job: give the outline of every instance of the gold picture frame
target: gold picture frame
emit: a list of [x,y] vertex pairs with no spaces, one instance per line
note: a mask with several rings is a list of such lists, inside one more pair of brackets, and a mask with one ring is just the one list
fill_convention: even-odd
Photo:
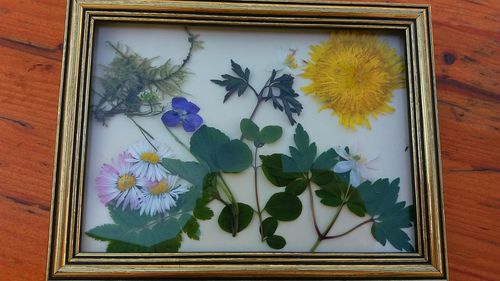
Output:
[[[68,0],[68,5],[56,148],[47,275],[48,280],[71,279],[117,279],[178,278],[211,279],[218,278],[253,279],[276,278],[285,279],[396,280],[447,280],[448,276],[445,237],[435,83],[434,79],[430,7],[425,5],[406,5],[339,3],[331,1],[274,0],[228,1],[128,0]],[[411,168],[415,210],[415,253],[316,253],[282,252],[221,252],[149,253],[99,253],[81,252],[80,247],[87,140],[94,34],[96,24],[102,22],[125,23],[141,23],[253,27],[279,27],[321,29],[330,28],[354,28],[396,31],[403,34],[408,93],[408,104]]]

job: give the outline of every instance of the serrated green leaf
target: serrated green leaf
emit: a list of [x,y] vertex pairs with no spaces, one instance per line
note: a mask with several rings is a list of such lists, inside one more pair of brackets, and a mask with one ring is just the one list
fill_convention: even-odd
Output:
[[270,155],[261,155],[260,157],[262,161],[262,170],[267,179],[274,185],[280,187],[287,186],[291,181],[304,176],[300,173],[290,173],[284,172],[283,167],[283,159],[288,157],[282,154],[274,154]]
[[218,179],[217,181],[218,173],[210,173],[205,176],[203,183],[203,197],[207,203],[215,198],[220,197],[217,189]]
[[203,206],[201,207],[197,207],[193,210],[193,214],[197,219],[202,220],[209,220],[214,216],[214,212],[208,207],[207,206]]
[[[298,174],[302,174],[306,173],[305,169],[304,169],[298,165],[298,164],[292,157],[285,155],[284,154],[281,158],[282,162],[282,171],[289,174],[297,173]],[[290,146],[291,150],[296,149],[292,147],[291,147]]]
[[285,192],[293,194],[297,196],[303,193],[307,187],[307,180],[304,178],[298,178],[288,183],[288,185],[286,187]]
[[339,160],[339,157],[335,150],[331,148],[331,149],[328,150],[319,155],[315,161],[312,167],[313,170],[325,171],[332,170],[332,169]]
[[270,144],[275,142],[281,138],[283,131],[281,127],[279,126],[265,126],[260,132],[259,141],[266,144]]
[[316,184],[322,189],[330,193],[335,196],[342,197],[347,191],[347,184],[337,175],[332,171],[323,171],[319,172],[315,170],[312,174],[311,180]]
[[349,210],[359,217],[363,217],[366,213],[366,209],[364,203],[357,190],[353,188],[351,188],[349,192],[349,198],[347,202],[347,206]]
[[194,240],[198,240],[200,239],[200,235],[199,224],[196,219],[197,218],[191,217],[185,222],[185,223],[182,229],[184,233],[186,233],[189,238]]
[[303,108],[302,104],[297,100],[298,94],[294,91],[293,87],[294,77],[289,74],[284,74],[276,78],[276,72],[274,69],[268,81],[267,90],[268,90],[264,98],[265,101],[271,100],[274,108],[279,110],[285,113],[289,121],[292,126],[297,122],[294,120],[293,115],[300,115]]
[[372,183],[366,180],[356,188],[360,194],[363,201],[364,201],[367,212],[372,216],[380,215],[391,208],[396,202],[398,196],[399,190],[399,178],[390,183],[388,179],[380,179]]
[[226,173],[238,173],[243,171],[249,167],[252,163],[252,153],[248,146],[243,142],[239,140],[233,140],[229,142],[222,145],[217,149],[216,156],[216,167],[222,171]]
[[244,138],[250,141],[254,141],[258,139],[259,139],[259,127],[251,120],[246,118],[241,120],[240,125],[240,129]]
[[226,102],[236,91],[239,96],[243,95],[248,87],[248,81],[250,74],[249,68],[245,68],[244,72],[240,65],[235,62],[231,60],[232,71],[237,74],[238,78],[227,74],[222,75],[223,80],[210,80],[216,84],[225,87],[226,91],[223,102]]
[[240,78],[242,78],[246,80],[248,80],[249,76],[249,71],[247,67],[244,72],[242,68],[238,63],[234,62],[236,61],[231,60],[231,63],[232,71],[237,74]]
[[294,140],[296,148],[300,151],[304,151],[307,150],[310,144],[310,141],[309,136],[302,126],[301,124],[298,124],[296,128],[294,136]]
[[266,204],[264,209],[273,217],[278,220],[285,221],[290,221],[294,220],[299,217],[302,211],[302,204],[299,198],[292,194],[284,192],[273,194]]
[[[316,195],[321,198],[321,203],[328,206],[335,207],[339,206],[344,200],[345,194],[347,191],[347,185],[343,182],[341,178],[332,171],[313,171],[311,180],[318,185],[322,189],[315,192]],[[357,211],[356,207],[353,202],[353,208]]]
[[262,231],[263,237],[267,237],[272,235],[274,234],[276,230],[278,225],[278,221],[275,218],[271,217],[267,217],[262,223],[261,228],[262,226]]
[[[290,154],[294,164],[297,168],[299,172],[305,173],[309,172],[316,156],[317,152],[317,148],[315,143],[310,144],[305,150],[300,151],[296,148],[294,147],[289,147]],[[290,166],[288,165],[284,165],[284,167]]]
[[320,202],[325,205],[328,206],[332,207],[336,207],[342,204],[343,200],[342,201],[341,195],[333,194],[324,190],[316,190],[315,193],[319,198],[321,198]]
[[414,251],[413,247],[410,243],[410,238],[401,228],[407,228],[412,226],[412,220],[413,206],[405,206],[406,202],[396,202],[399,191],[399,178],[391,182],[387,179],[383,179],[372,182],[363,182],[357,189],[361,198],[364,202],[367,212],[374,220],[371,231],[374,238],[384,246],[388,240],[397,250]]
[[307,133],[300,124],[298,124],[294,135],[295,147],[291,146],[289,148],[290,153],[292,161],[288,159],[284,159],[283,167],[285,168],[285,171],[308,173],[310,170],[315,158],[317,154],[317,148],[315,143],[310,143],[309,137]]
[[274,249],[281,249],[286,245],[286,241],[282,236],[276,235],[272,235],[268,237],[267,237],[266,241],[269,246]]
[[[237,220],[238,224],[237,232],[240,232],[246,228],[250,223],[253,217],[254,212],[253,208],[246,204],[242,203],[238,203],[238,208],[239,212]],[[221,229],[229,233],[233,233],[233,226],[235,222],[233,215],[233,209],[231,203],[230,205],[225,206],[221,212],[218,219],[218,223]]]

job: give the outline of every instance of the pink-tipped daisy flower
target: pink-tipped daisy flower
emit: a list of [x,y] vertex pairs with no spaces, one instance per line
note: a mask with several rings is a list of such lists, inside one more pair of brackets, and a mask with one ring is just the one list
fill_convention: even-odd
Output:
[[122,210],[128,207],[133,210],[139,209],[142,198],[142,193],[139,187],[144,185],[146,183],[142,178],[137,176],[131,169],[131,164],[125,160],[130,157],[125,151],[124,153],[119,154],[117,159],[112,161],[112,165],[104,164],[101,169],[100,173],[96,178],[96,184],[98,196],[101,202],[107,205],[114,204],[116,208],[122,206]]

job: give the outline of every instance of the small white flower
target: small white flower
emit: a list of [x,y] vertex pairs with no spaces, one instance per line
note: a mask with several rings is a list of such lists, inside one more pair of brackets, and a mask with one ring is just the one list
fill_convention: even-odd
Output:
[[375,169],[370,166],[377,157],[372,158],[368,159],[362,156],[357,149],[357,147],[350,148],[348,153],[345,148],[339,146],[335,148],[335,150],[339,156],[345,160],[340,161],[334,166],[333,171],[336,173],[343,173],[350,172],[350,185],[356,187],[366,180],[372,179],[370,171],[371,170]]
[[146,214],[152,216],[156,215],[154,214],[164,213],[172,208],[176,206],[176,202],[181,194],[185,193],[190,189],[185,185],[176,185],[177,183],[178,177],[173,175],[169,175],[159,181],[153,181],[148,183],[142,191],[143,193],[143,198],[140,209],[140,214]]
[[167,176],[170,173],[162,166],[161,161],[164,158],[172,158],[174,155],[171,150],[168,146],[153,142],[153,145],[158,149],[156,150],[147,143],[145,142],[141,142],[131,146],[128,151],[131,157],[126,161],[132,164],[131,170],[139,177],[144,177],[149,180],[154,180],[159,181]]
[[271,72],[275,70],[280,73],[288,74],[292,74],[297,75],[301,70],[301,66],[296,56],[297,50],[296,48],[285,48],[281,47],[276,49],[275,56],[271,60],[271,61],[266,68],[266,71]]

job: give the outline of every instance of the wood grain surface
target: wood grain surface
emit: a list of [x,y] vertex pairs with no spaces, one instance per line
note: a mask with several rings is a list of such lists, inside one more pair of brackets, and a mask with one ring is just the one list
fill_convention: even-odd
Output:
[[[450,275],[450,280],[500,280],[500,90],[500,0],[438,0],[434,1],[398,0],[390,3],[402,2],[431,4],[434,39],[444,186],[447,240]],[[56,124],[66,4],[66,0],[0,0],[0,280],[43,280],[45,276]]]

